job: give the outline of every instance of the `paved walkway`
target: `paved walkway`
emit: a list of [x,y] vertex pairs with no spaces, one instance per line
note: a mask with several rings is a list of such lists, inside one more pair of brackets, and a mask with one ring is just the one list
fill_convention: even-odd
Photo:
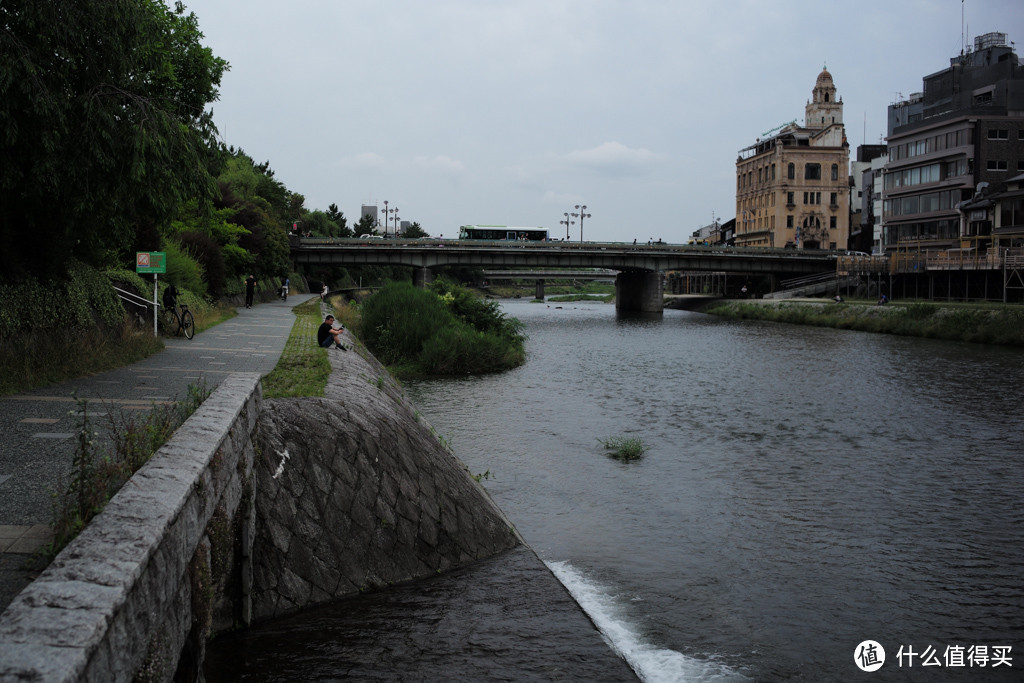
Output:
[[[12,396],[0,397],[0,612],[35,575],[27,566],[34,552],[50,541],[49,524],[52,518],[52,494],[65,487],[83,418],[80,401],[85,400],[91,426],[104,438],[113,419],[120,425],[142,411],[187,398],[189,385],[205,384],[212,391],[228,374],[239,371],[269,373],[277,363],[296,318],[290,309],[314,295],[303,294],[290,297],[288,302],[276,301],[258,304],[252,309],[238,308],[238,316],[196,335],[191,341],[183,337],[165,338],[166,349],[133,365]],[[68,348],[71,353],[88,353],[88,348]]]

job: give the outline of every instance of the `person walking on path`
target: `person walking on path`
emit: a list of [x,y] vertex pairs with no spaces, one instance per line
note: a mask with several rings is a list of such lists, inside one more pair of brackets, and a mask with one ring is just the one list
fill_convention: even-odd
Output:
[[245,280],[246,297],[245,304],[247,309],[251,309],[253,305],[255,287],[257,280],[251,273]]

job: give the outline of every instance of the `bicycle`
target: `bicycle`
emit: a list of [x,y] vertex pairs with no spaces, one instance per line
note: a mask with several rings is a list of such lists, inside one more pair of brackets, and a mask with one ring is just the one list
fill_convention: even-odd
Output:
[[[175,330],[172,336],[176,336],[183,332],[185,337],[190,340],[194,337],[195,327],[193,314],[188,309],[187,304],[178,304],[174,306],[165,307],[162,320],[164,329],[169,333],[171,329]],[[180,305],[180,313],[176,309]]]

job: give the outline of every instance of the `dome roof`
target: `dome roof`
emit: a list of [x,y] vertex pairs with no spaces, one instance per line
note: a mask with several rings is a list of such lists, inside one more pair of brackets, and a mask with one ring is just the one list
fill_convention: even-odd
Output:
[[823,69],[817,78],[817,84],[821,84],[826,81],[832,82],[832,76],[827,68],[823,68]]

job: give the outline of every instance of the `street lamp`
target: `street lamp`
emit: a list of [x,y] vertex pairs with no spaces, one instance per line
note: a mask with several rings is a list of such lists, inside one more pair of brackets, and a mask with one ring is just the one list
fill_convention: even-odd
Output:
[[568,241],[570,238],[569,230],[571,225],[575,223],[569,219],[570,215],[568,212],[564,212],[565,220],[560,221],[559,223],[566,226],[567,235],[566,240]]
[[[389,203],[387,199],[383,201],[385,208],[383,213],[385,221],[384,224],[385,229],[384,234],[385,238],[387,235],[387,231],[388,205]],[[378,222],[379,225],[379,219]]]
[[584,218],[591,217],[591,214],[585,212],[588,206],[584,205],[575,205],[575,209],[579,212],[570,214],[574,217],[579,217],[580,221],[581,229],[581,243],[583,240],[583,222]]

